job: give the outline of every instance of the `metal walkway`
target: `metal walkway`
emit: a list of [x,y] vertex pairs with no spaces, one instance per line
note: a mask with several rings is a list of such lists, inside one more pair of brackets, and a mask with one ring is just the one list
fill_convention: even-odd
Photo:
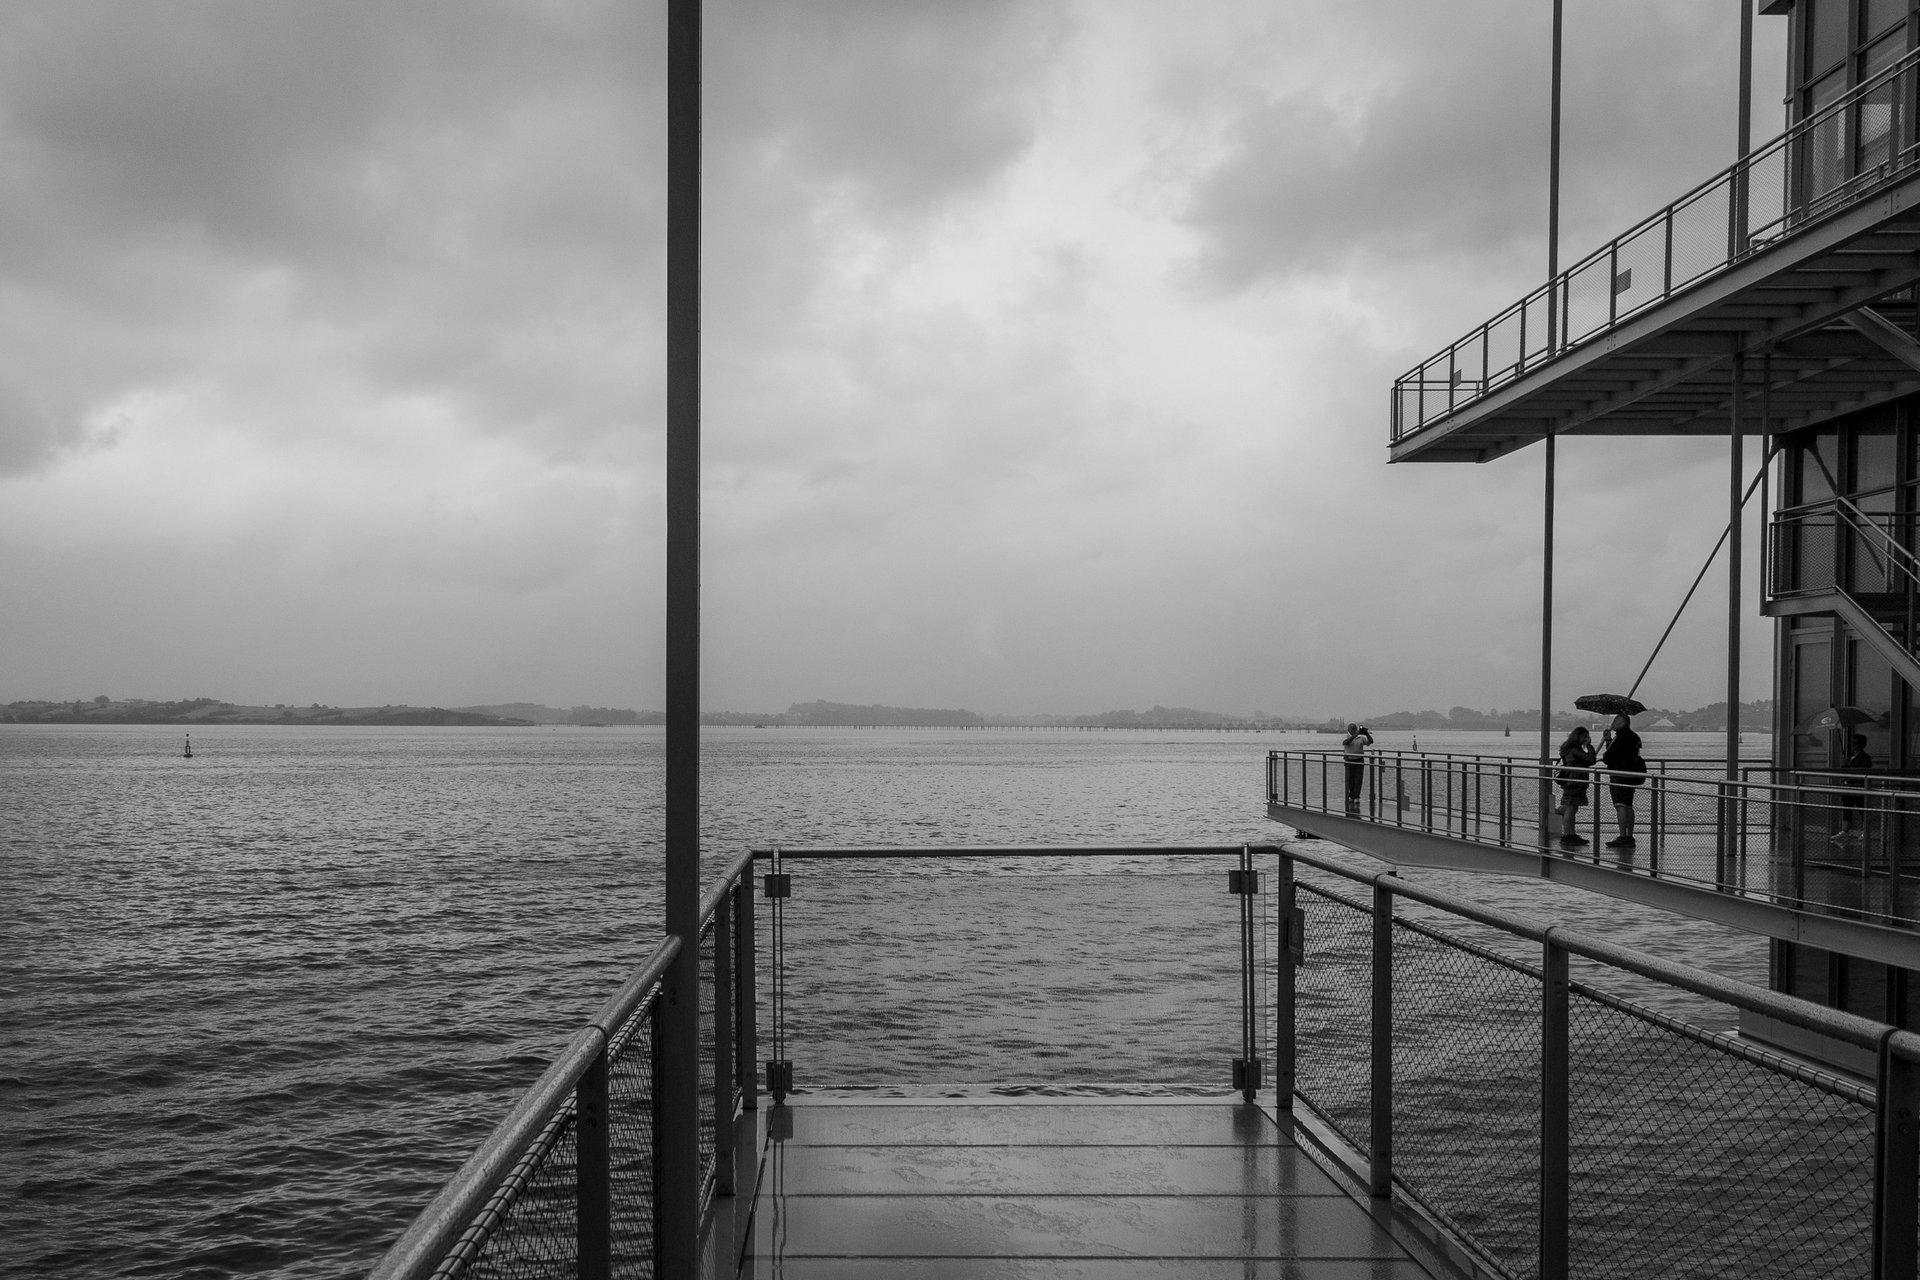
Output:
[[[1101,1277],[1116,1280],[1151,1277],[1415,1280],[1466,1275],[1410,1231],[1388,1229],[1399,1214],[1355,1196],[1266,1109],[1232,1099],[796,1100],[767,1112],[757,1197],[742,1233],[739,1276],[788,1278]],[[712,1250],[715,1275],[732,1275],[722,1244]]]

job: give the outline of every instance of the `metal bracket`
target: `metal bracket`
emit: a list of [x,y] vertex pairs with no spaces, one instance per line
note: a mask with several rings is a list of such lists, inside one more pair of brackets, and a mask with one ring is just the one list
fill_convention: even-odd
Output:
[[1262,1087],[1263,1071],[1263,1059],[1233,1058],[1232,1063],[1232,1089],[1245,1092],[1256,1092]]
[[1236,868],[1228,870],[1229,892],[1236,895],[1250,895],[1259,893],[1257,869]]
[[774,872],[763,876],[765,897],[772,899],[789,898],[791,894],[791,873]]
[[766,1076],[768,1090],[777,1105],[783,1102],[792,1091],[793,1065],[790,1060],[769,1060],[766,1064]]

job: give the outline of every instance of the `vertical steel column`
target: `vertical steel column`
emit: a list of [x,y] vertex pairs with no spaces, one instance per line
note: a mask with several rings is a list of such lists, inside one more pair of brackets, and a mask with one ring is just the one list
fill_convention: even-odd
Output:
[[1275,1107],[1281,1113],[1291,1113],[1297,1082],[1296,967],[1304,958],[1303,913],[1298,910],[1294,860],[1282,848],[1278,861],[1277,908],[1281,931],[1281,953],[1277,958],[1275,973]]
[[659,1044],[658,1221],[659,1274],[667,1280],[693,1280],[699,1266],[699,886],[700,497],[702,0],[668,0],[667,421],[666,713],[665,748],[665,931],[683,943],[664,980]]
[[1726,739],[1726,779],[1737,783],[1740,739],[1739,713],[1741,633],[1744,463],[1743,458],[1743,410],[1746,357],[1744,352],[1736,349],[1732,357],[1732,390],[1730,416],[1728,565],[1729,575],[1727,700],[1729,720]]
[[712,1091],[715,1122],[715,1195],[732,1196],[735,1192],[735,1167],[734,1152],[737,1093],[735,1087],[734,931],[732,892],[722,895],[715,913],[713,929],[714,965],[714,1057],[712,1078],[708,1083]]
[[1564,1280],[1569,1271],[1570,1149],[1570,1089],[1568,952],[1554,942],[1551,928],[1543,942],[1541,1172],[1539,1195],[1540,1280]]
[[[1547,241],[1548,259],[1548,309],[1547,354],[1551,359],[1558,342],[1557,314],[1560,169],[1562,36],[1563,0],[1553,0],[1551,30],[1549,189]],[[1544,445],[1543,574],[1541,657],[1540,757],[1543,771],[1553,759],[1551,719],[1554,527],[1555,483],[1555,437],[1549,422]],[[1547,840],[1550,806],[1549,787],[1542,785],[1537,796],[1537,819],[1541,842]]]
[[1729,593],[1727,632],[1727,725],[1725,745],[1725,783],[1720,787],[1716,812],[1716,885],[1722,889],[1727,885],[1736,841],[1734,798],[1739,775],[1741,620],[1742,599],[1744,474],[1743,425],[1746,355],[1739,347],[1744,335],[1735,334],[1732,361],[1730,412],[1728,561]]
[[1875,1136],[1876,1173],[1873,1242],[1875,1280],[1912,1280],[1920,1263],[1916,1248],[1920,1230],[1920,1102],[1920,1066],[1893,1052],[1891,1042],[1896,1032],[1889,1030],[1880,1043]]
[[741,1089],[743,1111],[752,1112],[758,1109],[757,1034],[757,944],[754,900],[755,876],[750,862],[734,891],[738,924],[736,940],[736,974],[738,1037],[739,1045],[736,1067]]
[[1391,1195],[1392,1171],[1393,1061],[1392,1054],[1393,1002],[1392,892],[1382,883],[1391,872],[1375,878],[1373,897],[1371,1056],[1371,1121],[1372,1145],[1369,1180],[1370,1195],[1383,1199]]
[[610,1106],[608,1045],[604,1042],[601,1049],[577,1085],[575,1094],[577,1173],[576,1179],[577,1273],[580,1280],[608,1280],[611,1274],[610,1149],[609,1118]]

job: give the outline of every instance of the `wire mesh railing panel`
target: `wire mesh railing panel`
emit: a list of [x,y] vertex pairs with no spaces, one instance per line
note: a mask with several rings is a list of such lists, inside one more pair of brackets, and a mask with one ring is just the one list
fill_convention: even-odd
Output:
[[578,1225],[576,1191],[577,1173],[577,1132],[570,1112],[555,1119],[509,1181],[510,1196],[484,1246],[470,1266],[443,1268],[442,1273],[450,1280],[569,1280],[577,1274]]
[[616,1035],[609,1049],[610,1064],[608,1073],[610,1170],[609,1197],[613,1274],[643,1280],[655,1274],[656,1252],[655,1221],[658,1125],[655,1059],[657,1006],[650,998]]
[[1183,858],[1181,871],[1101,870],[1082,865],[1016,871],[960,861],[917,860],[910,871],[869,861],[789,861],[793,894],[784,904],[781,1011],[775,1023],[775,1057],[792,1061],[795,1090],[857,1088],[911,1095],[991,1088],[1006,1093],[1096,1091],[1103,1085],[1162,1086],[1185,1092],[1226,1092],[1241,1045],[1241,936],[1237,901],[1226,888],[1235,859]]
[[699,980],[698,1039],[699,1050],[698,1129],[697,1136],[698,1164],[704,1186],[715,1170],[719,1128],[718,1071],[716,960],[716,931],[710,923],[700,936],[698,951]]
[[1397,920],[1394,935],[1394,1160],[1396,1173],[1410,1193],[1517,1276],[1536,1275],[1539,1250],[1541,999],[1538,977],[1426,929]]
[[[1372,965],[1370,910],[1351,896],[1352,885],[1324,886],[1302,881],[1297,887],[1297,902],[1304,914],[1304,958],[1295,975],[1296,1029],[1296,1089],[1352,1146],[1364,1151],[1371,1145],[1370,1020]],[[1271,1045],[1264,1052],[1274,1060],[1279,1054]]]
[[1742,1056],[1713,1038],[1682,1035],[1576,989],[1569,1011],[1570,1253],[1575,1275],[1620,1280],[1684,1273],[1693,1278],[1866,1276],[1872,1236],[1874,1119],[1871,1103],[1822,1089]]

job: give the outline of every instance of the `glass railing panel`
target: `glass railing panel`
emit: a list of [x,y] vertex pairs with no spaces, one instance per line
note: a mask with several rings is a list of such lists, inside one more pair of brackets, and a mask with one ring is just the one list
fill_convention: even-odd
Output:
[[[785,861],[793,889],[782,905],[778,1009],[769,990],[761,1012],[775,1039],[771,1057],[792,1062],[794,1091],[854,1089],[914,1097],[983,1091],[1002,1093],[1098,1092],[1107,1087],[1221,1094],[1231,1090],[1231,1059],[1241,1056],[1240,909],[1227,884],[1234,858],[1210,856],[1168,860],[1046,859],[1012,862],[954,859]],[[775,947],[770,920],[762,946]]]

